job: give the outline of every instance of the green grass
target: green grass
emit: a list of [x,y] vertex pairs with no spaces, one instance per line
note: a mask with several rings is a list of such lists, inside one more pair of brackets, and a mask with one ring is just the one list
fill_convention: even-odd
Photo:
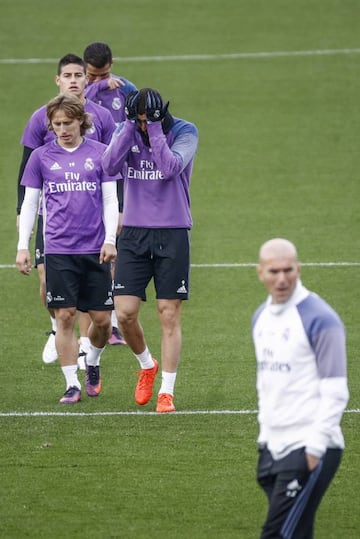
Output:
[[[17,239],[15,224],[16,183],[21,151],[19,139],[30,114],[58,92],[54,80],[57,59],[69,51],[81,54],[86,44],[97,39],[109,42],[115,56],[128,59],[115,62],[114,73],[123,75],[141,87],[154,85],[169,99],[172,113],[197,123],[201,137],[192,180],[192,205],[195,225],[192,234],[192,264],[255,263],[260,244],[271,236],[282,235],[296,242],[302,262],[360,262],[358,100],[360,94],[359,53],[199,60],[133,61],[130,57],[244,53],[358,48],[360,6],[356,0],[183,0],[175,3],[162,0],[47,1],[1,0],[0,58],[51,58],[51,63],[0,63],[2,116],[0,167],[3,224],[0,229],[0,265],[14,264]],[[1,284],[0,322],[2,387],[0,401],[1,456],[0,471],[0,536],[6,539],[72,537],[76,538],[173,539],[256,539],[267,511],[265,497],[255,482],[257,425],[256,418],[255,363],[250,334],[250,316],[265,294],[252,267],[192,267],[191,298],[183,307],[183,352],[176,385],[176,408],[188,415],[140,415],[133,399],[136,363],[127,347],[107,347],[102,362],[104,389],[99,399],[85,398],[72,409],[57,404],[65,385],[58,365],[42,365],[41,352],[49,325],[48,315],[39,302],[36,270],[27,279],[12,268],[0,268]],[[316,539],[357,539],[360,531],[357,488],[359,481],[359,413],[345,413],[343,423],[346,445],[343,462],[317,514]],[[359,266],[303,266],[303,283],[318,292],[336,308],[347,326],[350,399],[348,410],[359,409],[358,354]],[[140,314],[152,353],[160,357],[160,335],[152,290]],[[224,411],[220,413],[188,414],[192,411]],[[248,414],[224,413],[246,409]],[[144,411],[154,411],[154,401]],[[23,415],[42,412],[49,415]]]

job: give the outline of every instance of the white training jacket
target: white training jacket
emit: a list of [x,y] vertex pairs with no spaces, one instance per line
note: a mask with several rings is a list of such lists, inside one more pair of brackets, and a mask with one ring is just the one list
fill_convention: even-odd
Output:
[[291,297],[285,304],[271,304],[271,297],[257,309],[252,320],[252,332],[257,362],[257,378],[259,435],[258,443],[267,445],[274,459],[279,460],[298,447],[305,447],[307,452],[319,458],[325,453],[327,448],[344,448],[344,441],[340,425],[341,419],[349,398],[346,370],[346,339],[344,325],[335,311],[319,296],[305,288],[299,280]]

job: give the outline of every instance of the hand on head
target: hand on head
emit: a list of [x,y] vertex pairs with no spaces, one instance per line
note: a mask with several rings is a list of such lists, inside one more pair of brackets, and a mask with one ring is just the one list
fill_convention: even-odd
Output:
[[132,121],[136,121],[138,115],[142,115],[145,114],[148,122],[162,121],[166,115],[169,105],[169,101],[164,105],[162,97],[158,91],[150,88],[144,88],[139,91],[134,91],[129,93],[126,99],[125,106],[126,118]]

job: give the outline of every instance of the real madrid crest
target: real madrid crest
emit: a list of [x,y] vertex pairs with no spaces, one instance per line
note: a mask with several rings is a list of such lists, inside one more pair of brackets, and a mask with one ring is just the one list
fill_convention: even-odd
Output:
[[87,157],[84,163],[84,166],[85,170],[89,171],[94,169],[94,163],[92,158],[88,157],[88,159]]

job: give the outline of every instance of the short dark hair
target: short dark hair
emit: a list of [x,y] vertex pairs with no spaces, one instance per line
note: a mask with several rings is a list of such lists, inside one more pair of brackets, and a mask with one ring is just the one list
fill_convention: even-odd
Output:
[[80,57],[72,53],[68,53],[59,60],[58,65],[57,74],[60,75],[63,67],[64,67],[70,64],[75,64],[80,65],[84,72],[86,72],[86,68],[84,60]]
[[101,42],[93,42],[86,47],[83,54],[84,62],[90,64],[97,68],[101,68],[108,64],[112,64],[112,52],[108,44]]

